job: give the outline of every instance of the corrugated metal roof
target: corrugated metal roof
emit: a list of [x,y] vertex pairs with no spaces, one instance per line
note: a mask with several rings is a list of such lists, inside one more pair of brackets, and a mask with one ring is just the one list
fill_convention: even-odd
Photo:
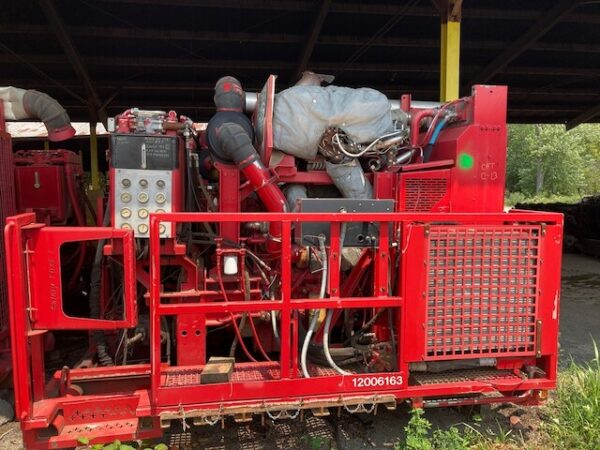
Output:
[[[105,104],[109,116],[131,107],[174,109],[200,122],[212,115],[212,88],[217,78],[228,73],[239,78],[247,90],[258,90],[270,73],[278,74],[279,89],[292,85],[308,50],[308,69],[334,74],[339,85],[375,87],[394,99],[406,92],[421,100],[437,100],[439,88],[439,14],[429,0],[382,1],[228,0],[46,0],[38,2],[5,2],[0,20],[0,84],[39,89],[59,99],[76,121],[89,119],[89,90],[80,70],[66,54],[55,25],[38,5],[51,2],[98,97],[90,102],[97,108]],[[469,94],[469,83],[507,84],[510,88],[509,119],[514,122],[568,122],[579,116],[585,120],[599,120],[600,106],[600,4],[573,0],[463,0],[461,66],[462,94]],[[586,110],[591,117],[580,116]]]

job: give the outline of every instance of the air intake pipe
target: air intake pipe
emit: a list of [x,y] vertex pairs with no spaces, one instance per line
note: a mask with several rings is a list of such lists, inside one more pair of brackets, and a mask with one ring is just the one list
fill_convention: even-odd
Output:
[[363,170],[357,159],[353,159],[349,161],[337,164],[326,161],[326,171],[344,198],[361,199],[369,199],[373,198],[373,189],[371,183],[366,178]]
[[28,90],[12,87],[0,87],[0,99],[3,100],[5,118],[11,120],[19,120],[29,118],[37,118],[43,122],[48,132],[48,139],[51,141],[63,141],[72,137],[75,135],[75,130],[71,125],[70,119],[66,111],[56,100],[44,93],[34,90]]
[[[240,170],[246,177],[269,212],[288,212],[287,202],[281,190],[271,179],[268,169],[264,166],[252,144],[250,137],[243,127],[235,123],[227,122],[220,127],[217,138],[221,153],[236,164]],[[269,237],[268,250],[276,253],[281,247],[281,224],[277,222],[271,222],[269,228]]]

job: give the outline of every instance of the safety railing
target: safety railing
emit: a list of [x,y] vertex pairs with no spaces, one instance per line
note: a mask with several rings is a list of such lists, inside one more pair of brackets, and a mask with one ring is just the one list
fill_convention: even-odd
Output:
[[[150,214],[150,283],[151,401],[155,407],[176,401],[181,403],[197,401],[193,395],[189,398],[181,394],[167,395],[162,379],[165,373],[161,368],[161,350],[160,331],[161,317],[185,314],[235,313],[267,311],[278,311],[280,315],[280,331],[279,380],[292,380],[300,378],[297,368],[298,335],[292,321],[292,312],[302,310],[388,307],[401,310],[403,300],[401,291],[391,294],[388,288],[390,277],[403,276],[400,272],[391,274],[388,262],[390,251],[404,252],[410,241],[410,231],[399,233],[412,223],[425,224],[483,224],[542,223],[562,224],[562,216],[550,213],[534,213],[522,211],[516,211],[509,213],[486,214],[402,213],[176,213]],[[281,298],[266,300],[231,301],[214,301],[208,302],[194,301],[193,295],[187,297],[185,303],[162,303],[161,298],[167,297],[176,298],[178,293],[161,293],[160,223],[198,223],[203,222],[218,223],[281,222]],[[321,299],[303,298],[292,298],[292,225],[307,222],[323,222],[329,224],[330,234],[328,258],[330,267],[328,279],[329,297]],[[340,237],[342,223],[363,222],[378,224],[379,236],[373,251],[374,270],[373,295],[366,297],[344,297],[340,291]],[[240,388],[235,394],[241,400],[252,398],[252,389]],[[199,387],[218,391],[216,385]],[[395,234],[390,236],[389,229]],[[198,398],[202,397],[199,389]]]

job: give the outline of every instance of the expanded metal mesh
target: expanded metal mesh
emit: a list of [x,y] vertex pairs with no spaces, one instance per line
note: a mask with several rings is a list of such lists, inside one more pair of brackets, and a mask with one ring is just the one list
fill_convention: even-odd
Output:
[[479,369],[459,370],[443,373],[412,373],[411,376],[415,384],[420,385],[442,384],[475,381],[481,381],[486,382],[504,380],[508,381],[521,380],[521,377],[508,370],[499,370],[495,369]]
[[535,352],[536,326],[536,312],[538,293],[539,255],[541,227],[537,226],[499,226],[432,226],[428,235],[427,307],[426,320],[426,360],[454,359],[493,356],[500,354],[529,355]]
[[[280,370],[278,362],[260,362],[256,363],[250,363],[236,364],[230,378],[230,382],[258,382],[276,380],[281,378]],[[165,387],[188,386],[201,384],[201,378],[202,368],[198,367],[192,367],[173,370],[169,371],[164,377],[161,384]],[[313,377],[334,376],[338,374],[333,369],[312,364],[308,364],[308,373]],[[302,376],[299,371],[297,376]]]
[[438,178],[410,177],[404,176],[402,180],[403,202],[401,206],[402,210],[413,212],[428,212],[432,210],[434,206],[442,200],[448,192],[449,184],[449,179],[446,177]]
[[[3,230],[6,218],[16,213],[14,186],[13,159],[11,140],[10,135],[0,130],[0,221],[1,227]],[[8,299],[5,264],[5,254],[4,239],[0,237],[0,332],[4,331],[8,329]],[[2,106],[0,101],[0,107]]]

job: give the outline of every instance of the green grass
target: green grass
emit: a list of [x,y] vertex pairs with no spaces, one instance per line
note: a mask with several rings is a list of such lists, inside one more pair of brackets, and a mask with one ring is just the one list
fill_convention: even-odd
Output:
[[405,428],[406,436],[404,441],[395,442],[394,450],[516,450],[529,448],[520,433],[516,433],[509,429],[502,427],[500,423],[496,423],[497,427],[484,428],[479,424],[480,420],[475,420],[475,424],[459,424],[446,429],[436,429],[431,433],[432,424],[425,418],[423,409],[412,409],[411,418]]
[[557,391],[542,409],[545,417],[539,427],[537,434],[529,442],[518,432],[510,429],[507,424],[502,425],[498,422],[496,427],[483,426],[479,419],[472,424],[460,424],[449,428],[431,431],[432,425],[425,417],[423,410],[416,409],[411,412],[411,419],[405,428],[406,438],[396,443],[395,450],[505,450],[528,449],[577,450],[600,450],[600,357],[597,345],[593,342],[595,357],[589,364],[578,365],[574,363],[560,373]]
[[561,372],[559,376],[559,386],[555,398],[546,408],[548,419],[542,429],[550,438],[555,449],[563,449],[594,450],[600,449],[600,360],[597,346],[594,342],[595,359],[584,365],[571,364],[569,368]]

